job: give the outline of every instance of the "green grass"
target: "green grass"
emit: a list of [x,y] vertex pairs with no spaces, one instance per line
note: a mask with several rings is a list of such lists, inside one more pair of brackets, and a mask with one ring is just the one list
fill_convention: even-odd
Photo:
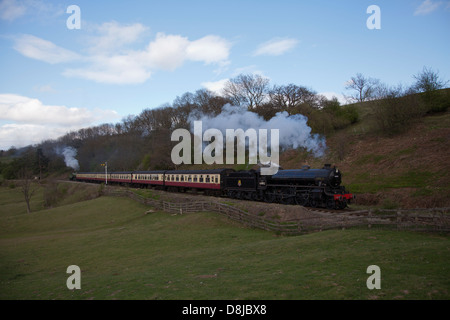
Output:
[[[446,299],[450,298],[449,261],[450,242],[448,236],[395,231],[354,229],[322,232],[293,237],[281,237],[269,232],[246,228],[215,213],[201,213],[177,215],[158,212],[144,214],[149,208],[126,198],[103,197],[28,214],[13,202],[21,200],[15,189],[0,188],[0,299]],[[81,290],[70,290],[66,288],[67,267],[74,264],[81,268]],[[374,264],[381,268],[381,290],[370,290],[366,288],[367,267]]]
[[426,171],[411,170],[397,175],[388,176],[380,174],[371,174],[367,172],[355,175],[354,181],[364,181],[362,182],[352,182],[345,184],[353,193],[374,193],[391,188],[417,188],[421,189],[426,188],[429,184],[436,176],[436,174]]

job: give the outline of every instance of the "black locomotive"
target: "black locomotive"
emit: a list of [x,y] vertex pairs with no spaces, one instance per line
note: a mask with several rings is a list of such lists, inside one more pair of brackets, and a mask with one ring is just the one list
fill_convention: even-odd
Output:
[[354,199],[354,195],[345,191],[345,187],[340,186],[342,177],[340,171],[335,167],[327,164],[321,169],[312,169],[308,166],[304,166],[302,169],[280,170],[274,175],[260,175],[258,171],[243,171],[230,173],[227,177],[226,183],[227,195],[232,198],[258,200],[288,204],[296,204],[304,206],[319,207],[326,207],[330,209],[343,209]]
[[275,175],[261,175],[259,170],[237,171],[230,169],[198,170],[141,171],[128,172],[92,173],[76,173],[76,181],[115,183],[138,187],[153,187],[167,190],[183,192],[194,189],[203,191],[207,194],[247,200],[262,201],[273,203],[294,204],[315,207],[326,207],[330,209],[343,209],[354,199],[354,195],[346,191],[344,186],[341,186],[341,172],[335,167],[326,163],[322,169],[311,169],[308,165],[298,169],[284,170],[280,168]]

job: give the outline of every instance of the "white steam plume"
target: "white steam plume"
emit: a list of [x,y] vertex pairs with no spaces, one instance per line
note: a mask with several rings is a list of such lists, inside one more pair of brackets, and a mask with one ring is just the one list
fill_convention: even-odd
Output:
[[78,161],[75,157],[77,154],[77,150],[71,147],[65,147],[63,151],[62,150],[62,155],[64,155],[64,159],[67,166],[72,168],[75,170],[79,170],[79,165]]
[[250,128],[257,130],[260,129],[279,129],[279,143],[280,147],[286,149],[302,147],[311,152],[317,157],[323,156],[326,148],[326,143],[325,138],[315,134],[311,134],[311,129],[307,124],[307,117],[300,114],[290,115],[286,112],[279,112],[274,117],[267,121],[262,117],[257,114],[238,107],[227,104],[223,108],[221,114],[214,116],[206,115],[198,113],[194,113],[189,116],[189,122],[192,123],[196,120],[202,121],[203,131],[212,128],[220,130],[225,138],[226,129],[243,129],[244,131]]

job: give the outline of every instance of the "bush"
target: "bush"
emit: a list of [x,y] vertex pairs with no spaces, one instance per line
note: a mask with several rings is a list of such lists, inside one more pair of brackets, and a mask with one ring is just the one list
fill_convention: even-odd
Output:
[[426,112],[426,108],[415,95],[411,94],[411,90],[405,90],[400,86],[389,88],[385,87],[380,89],[381,97],[371,105],[374,112],[378,129],[385,134],[390,135],[398,133],[408,129],[415,119],[425,114]]
[[421,99],[425,105],[427,112],[428,113],[445,112],[450,106],[450,90],[436,90],[438,91],[426,92],[421,94]]

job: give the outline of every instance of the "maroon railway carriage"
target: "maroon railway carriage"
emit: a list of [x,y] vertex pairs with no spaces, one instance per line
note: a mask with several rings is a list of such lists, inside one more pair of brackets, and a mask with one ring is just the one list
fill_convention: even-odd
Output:
[[105,172],[80,172],[76,174],[76,179],[77,181],[90,182],[95,182],[100,183],[110,179],[110,174],[106,175]]
[[211,170],[175,170],[165,171],[165,179],[164,184],[167,189],[175,189],[180,191],[184,191],[187,189],[194,189],[214,191],[216,193],[220,193],[224,190],[225,182],[225,178],[228,173],[234,171],[233,169],[215,169]]
[[141,187],[162,186],[164,185],[164,177],[165,171],[161,170],[159,171],[134,171],[132,174],[132,184]]
[[100,172],[81,172],[76,174],[76,180],[86,182],[107,183],[113,183],[125,185],[130,185],[132,182],[132,172],[128,171],[129,172],[114,172],[110,173]]

